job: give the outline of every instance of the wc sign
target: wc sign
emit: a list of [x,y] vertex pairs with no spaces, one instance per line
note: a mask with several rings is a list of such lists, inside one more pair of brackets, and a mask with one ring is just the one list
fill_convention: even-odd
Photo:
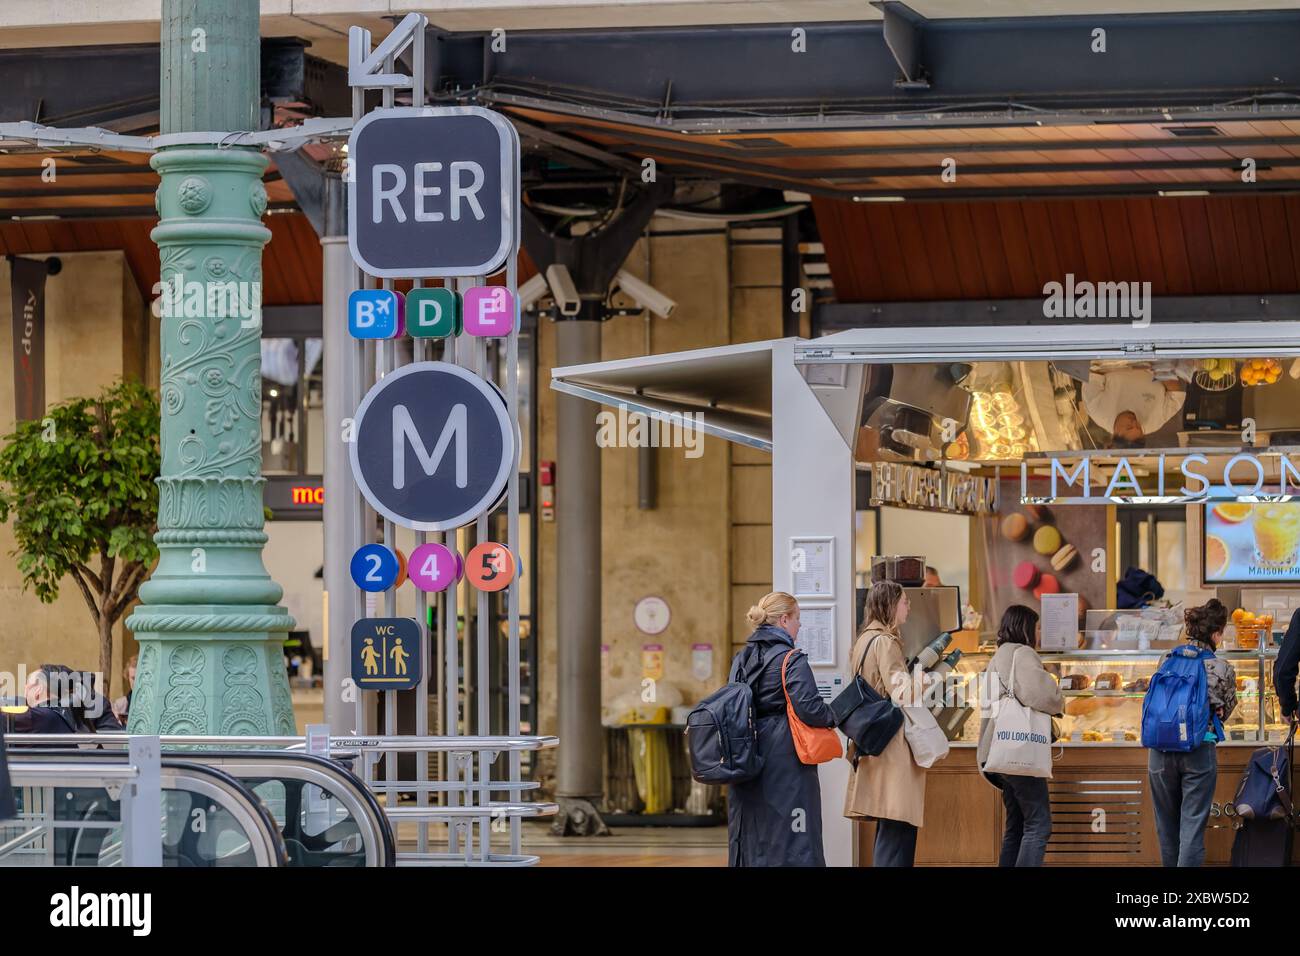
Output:
[[354,261],[367,273],[376,277],[407,278],[489,275],[499,270],[517,249],[518,162],[516,133],[510,123],[499,114],[479,107],[404,108],[375,109],[356,123],[349,141],[349,246]]

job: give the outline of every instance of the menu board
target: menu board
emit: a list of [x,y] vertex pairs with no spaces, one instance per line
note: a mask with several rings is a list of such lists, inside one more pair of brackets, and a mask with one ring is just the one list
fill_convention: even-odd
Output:
[[1212,501],[1206,503],[1202,547],[1205,584],[1274,582],[1285,583],[1300,582],[1300,502],[1268,502]]
[[836,657],[835,652],[835,606],[821,607],[800,606],[800,627],[796,640],[796,647],[806,652],[810,665],[834,665]]
[[806,598],[827,599],[834,597],[834,536],[818,537],[797,537],[791,539],[791,564],[793,595],[796,599]]
[[1041,626],[1040,649],[1044,651],[1058,651],[1077,650],[1079,643],[1079,603],[1078,594],[1045,594],[1041,596]]

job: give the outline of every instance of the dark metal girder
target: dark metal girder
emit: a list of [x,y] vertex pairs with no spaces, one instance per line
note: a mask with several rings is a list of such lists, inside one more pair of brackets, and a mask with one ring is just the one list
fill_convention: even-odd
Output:
[[[940,163],[922,166],[790,167],[744,162],[744,156],[732,152],[720,157],[715,150],[704,154],[690,149],[641,144],[641,148],[634,146],[611,145],[605,148],[613,151],[662,156],[677,159],[706,162],[739,172],[787,177],[793,179],[850,178],[855,177],[876,178],[938,175]],[[991,175],[1082,172],[1177,171],[1211,169],[1240,170],[1243,156],[1225,159],[1155,160],[1038,163],[959,163],[957,169],[961,175]],[[1300,157],[1258,158],[1256,170],[1300,166]],[[1218,147],[1230,151],[1233,144],[1224,142]],[[1085,150],[1089,147],[1079,145],[1076,149]],[[903,145],[897,152],[908,152]]]
[[[0,122],[36,121],[62,127],[95,126],[113,129],[137,129],[144,118],[156,117],[159,109],[160,56],[158,43],[0,50]],[[335,99],[340,85],[346,95],[346,71],[316,61],[308,66],[305,41],[294,38],[264,38],[262,42],[262,78],[264,94],[276,101],[301,101],[307,98],[318,104]]]
[[[480,91],[485,99],[512,92],[601,112],[634,114],[661,126],[715,118],[726,128],[753,128],[756,107],[788,121],[800,115],[804,125],[846,109],[863,112],[932,111],[940,115],[967,110],[1035,110],[1194,109],[1282,93],[1286,107],[1300,107],[1300,71],[1293,51],[1300,47],[1300,11],[1247,11],[1206,14],[1163,14],[931,20],[924,24],[924,56],[932,80],[929,89],[894,89],[899,66],[886,45],[881,21],[660,29],[511,32],[504,52],[491,52],[481,35],[439,35],[438,90]],[[806,31],[806,54],[793,51],[791,31],[797,26]],[[1105,30],[1106,53],[1093,53],[1093,30]]]
[[[955,155],[977,153],[1048,153],[1069,151],[1158,149],[1174,151],[1204,148],[1234,149],[1239,148],[1300,146],[1300,136],[1248,136],[1176,137],[1172,135],[1166,138],[1043,141],[1025,140],[1018,142],[991,139],[977,142],[959,142],[895,143],[883,146],[854,145],[844,146],[722,147],[703,142],[689,142],[692,152],[742,160],[772,158],[920,154]],[[549,130],[573,135],[594,134],[616,135],[626,142],[644,145],[675,144],[679,141],[626,128],[610,129],[579,123],[551,123]],[[1009,124],[1010,129],[1024,124]]]

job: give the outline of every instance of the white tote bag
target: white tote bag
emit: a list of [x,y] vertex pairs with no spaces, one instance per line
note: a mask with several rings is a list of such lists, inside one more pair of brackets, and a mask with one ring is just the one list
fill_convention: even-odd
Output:
[[949,742],[930,710],[922,706],[907,706],[901,708],[904,719],[903,730],[914,760],[920,768],[929,768],[949,754]]
[[1021,703],[1014,695],[1015,657],[1012,653],[1010,684],[1001,688],[1001,695],[993,702],[992,737],[987,758],[983,768],[985,772],[1017,776],[1052,778],[1051,741],[1051,716],[1035,711]]

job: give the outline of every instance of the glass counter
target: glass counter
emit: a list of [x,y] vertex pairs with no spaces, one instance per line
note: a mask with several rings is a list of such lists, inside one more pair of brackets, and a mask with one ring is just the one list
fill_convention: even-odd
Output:
[[[1065,715],[1057,719],[1060,732],[1059,744],[1140,746],[1142,703],[1147,686],[1166,650],[1106,651],[1040,652],[1040,658],[1048,671],[1064,685]],[[1250,651],[1220,651],[1218,656],[1232,664],[1237,678],[1237,706],[1224,724],[1227,744],[1285,741],[1288,729],[1271,682],[1276,647]],[[955,743],[978,743],[981,681],[977,679],[993,656],[991,651],[963,654],[942,688],[945,708],[936,715]]]

